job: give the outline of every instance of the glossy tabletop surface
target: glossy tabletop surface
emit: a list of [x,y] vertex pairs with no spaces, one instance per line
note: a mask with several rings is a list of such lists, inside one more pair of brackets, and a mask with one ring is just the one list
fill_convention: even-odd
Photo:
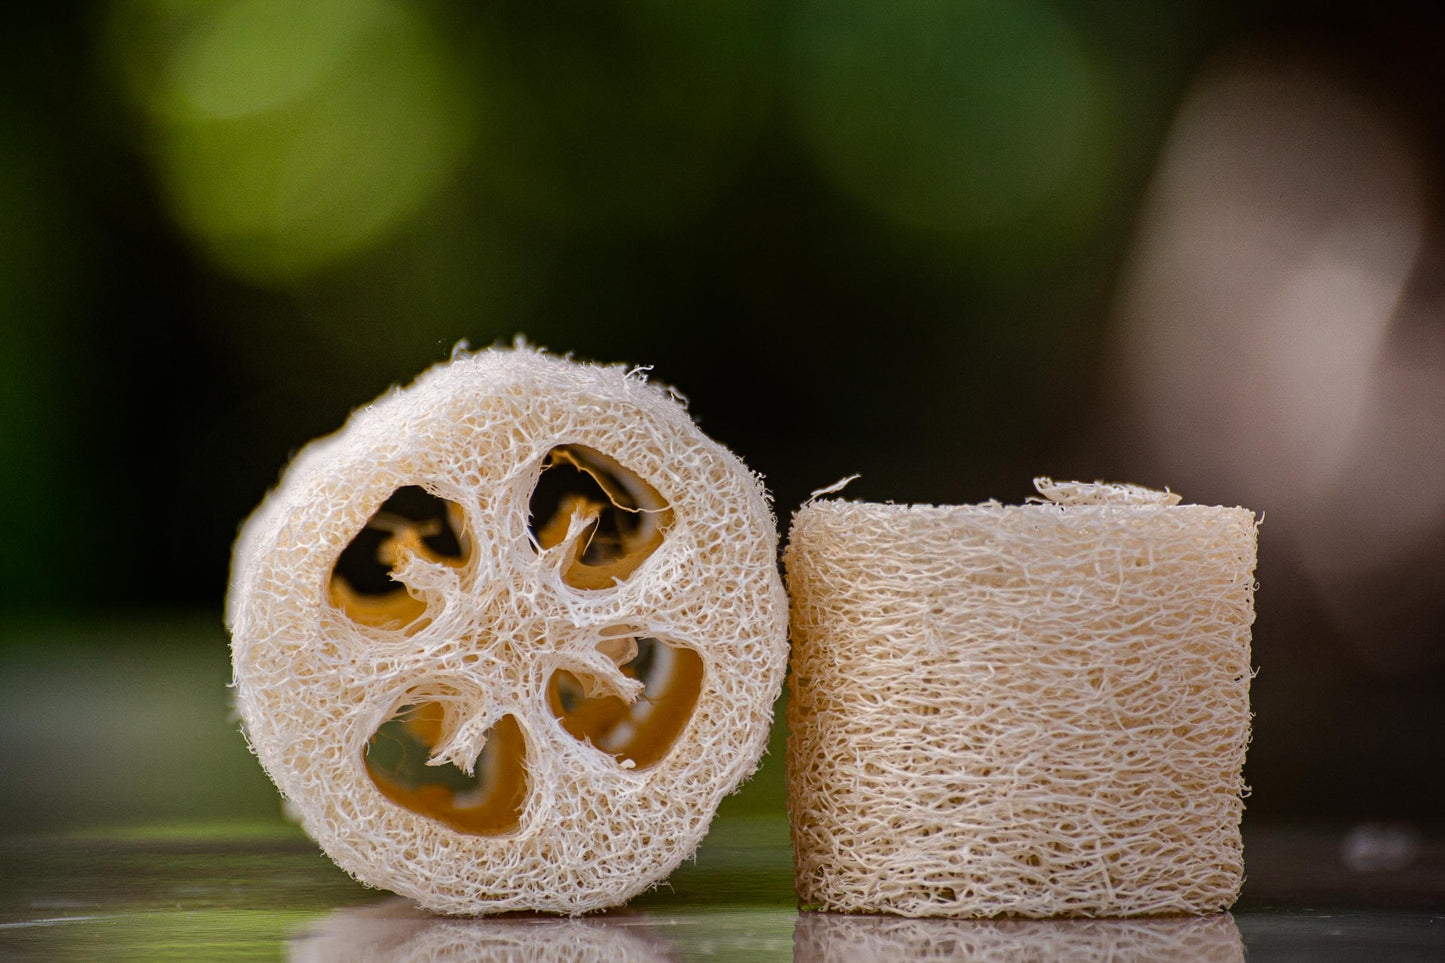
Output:
[[227,658],[218,630],[187,624],[114,626],[69,635],[42,628],[0,650],[0,701],[10,712],[0,743],[6,763],[0,799],[0,959],[592,960],[824,960],[949,959],[1028,960],[1445,960],[1445,840],[1419,827],[1245,825],[1247,884],[1233,913],[1211,917],[1137,920],[918,920],[800,912],[793,889],[786,819],[783,814],[780,731],[761,771],[742,793],[727,800],[695,861],[684,864],[664,885],[617,911],[576,919],[521,914],[473,921],[435,918],[351,880],[280,816],[275,793],[246,749],[226,706]]
[[[0,851],[0,959],[283,958],[302,960],[879,960],[883,959],[1156,960],[1445,960],[1445,912],[1408,897],[1389,907],[1388,886],[1358,893],[1352,905],[1344,893],[1319,888],[1320,868],[1305,860],[1261,874],[1283,887],[1275,900],[1255,886],[1232,913],[1213,917],[1118,920],[911,920],[798,911],[792,889],[784,820],[738,818],[720,821],[695,862],[682,868],[667,885],[614,912],[577,919],[522,914],[463,920],[430,917],[396,897],[363,888],[333,866],[301,834],[281,824],[180,824],[123,831],[10,839]],[[1298,860],[1323,851],[1324,834],[1268,834],[1259,848]]]

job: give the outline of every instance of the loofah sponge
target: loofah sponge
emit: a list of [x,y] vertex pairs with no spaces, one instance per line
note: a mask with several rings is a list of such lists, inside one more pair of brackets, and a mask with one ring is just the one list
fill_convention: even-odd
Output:
[[1214,912],[1233,904],[1242,880],[1242,765],[1249,732],[1250,635],[1257,528],[1250,510],[1178,504],[1178,496],[1130,486],[1039,481],[1045,504],[936,507],[814,500],[795,513],[785,559],[792,603],[793,660],[787,762],[797,888],[804,903],[825,910],[886,912],[906,916],[1109,916]]
[[450,915],[533,909],[575,914],[620,903],[661,880],[697,847],[720,800],[753,771],[764,748],[786,660],[786,600],[775,564],[776,528],[762,483],[731,454],[699,432],[675,397],[622,368],[577,364],[521,347],[462,354],[354,413],[342,430],[303,449],[243,528],[235,548],[228,602],[237,704],[250,744],[303,826],[335,861],[359,879]]

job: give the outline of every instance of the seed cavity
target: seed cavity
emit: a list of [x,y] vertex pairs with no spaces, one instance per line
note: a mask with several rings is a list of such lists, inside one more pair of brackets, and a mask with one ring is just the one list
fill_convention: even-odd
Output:
[[529,528],[534,544],[543,551],[565,543],[575,516],[585,520],[585,527],[564,562],[562,574],[566,585],[585,590],[610,588],[627,578],[658,549],[673,518],[673,511],[659,492],[637,474],[604,453],[580,444],[554,446],[548,453],[529,504]]
[[444,734],[445,709],[442,703],[434,701],[402,706],[376,730],[364,750],[366,771],[380,792],[394,803],[446,825],[457,832],[475,835],[502,835],[518,828],[527,796],[526,747],[520,726],[513,715],[505,715],[489,730],[471,775],[451,763],[428,764],[429,758]]
[[465,536],[461,507],[415,486],[397,488],[346,547],[334,565],[329,584],[330,602],[357,623],[376,628],[414,632],[425,626],[426,601],[412,595],[393,573],[411,555],[458,568],[466,563],[470,546]]
[[646,769],[663,759],[691,718],[702,687],[704,669],[702,659],[693,649],[649,637],[621,640],[611,638],[597,647],[618,662],[623,675],[643,682],[643,692],[631,703],[617,695],[589,696],[587,681],[570,671],[559,670],[550,678],[547,690],[548,706],[569,734],[611,755],[626,768]]

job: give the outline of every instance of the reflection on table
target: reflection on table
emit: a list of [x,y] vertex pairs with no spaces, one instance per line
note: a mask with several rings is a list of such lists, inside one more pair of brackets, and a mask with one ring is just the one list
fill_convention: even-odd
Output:
[[1207,961],[1211,963],[1243,963],[1244,949],[1239,929],[1228,913],[1202,917],[1164,917],[1121,919],[1054,919],[1042,920],[916,919],[871,915],[850,915],[806,912],[799,915],[794,938],[794,963],[873,963],[880,960],[1095,960],[1125,963],[1152,961]]
[[335,912],[290,940],[288,957],[297,963],[337,963],[357,961],[423,961],[442,960],[495,961],[597,961],[601,963],[648,963],[676,959],[673,946],[653,930],[655,923],[646,916],[610,915],[574,918],[519,914],[479,918],[436,917],[398,898],[377,904]]

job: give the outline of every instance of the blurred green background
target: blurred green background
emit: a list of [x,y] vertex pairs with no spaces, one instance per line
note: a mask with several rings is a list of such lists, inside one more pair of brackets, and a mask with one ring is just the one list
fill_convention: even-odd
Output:
[[[115,0],[25,7],[0,33],[0,677],[3,824],[10,830],[184,819],[275,817],[278,803],[228,716],[226,640],[219,621],[231,539],[294,449],[467,340],[475,348],[516,336],[585,358],[643,364],[687,395],[700,425],[768,479],[782,524],[807,493],[856,471],[849,497],[942,503],[1027,497],[1034,474],[1167,485],[1191,500],[1263,511],[1249,818],[1438,822],[1445,817],[1445,299],[1440,225],[1445,78],[1436,40],[1401,4],[1207,3],[729,0],[526,3],[447,0]],[[777,811],[781,776],[776,756],[741,809]]]

